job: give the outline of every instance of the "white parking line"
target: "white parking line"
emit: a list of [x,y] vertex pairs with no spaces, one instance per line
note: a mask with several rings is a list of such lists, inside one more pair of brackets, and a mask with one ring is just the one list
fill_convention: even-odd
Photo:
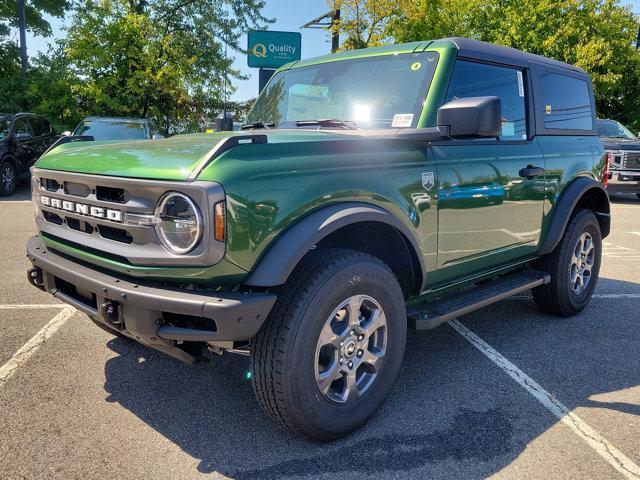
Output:
[[6,310],[27,309],[60,309],[65,307],[67,305],[60,303],[62,304],[8,304],[0,305],[0,310]]
[[11,357],[4,365],[0,366],[0,387],[15,373],[18,368],[22,365],[37,351],[41,344],[53,335],[74,313],[76,309],[66,306],[56,315],[40,330]]
[[640,467],[627,457],[568,408],[535,381],[457,320],[450,320],[449,325],[487,357],[559,419],[563,423],[572,429],[574,433],[624,476],[629,479],[640,480]]

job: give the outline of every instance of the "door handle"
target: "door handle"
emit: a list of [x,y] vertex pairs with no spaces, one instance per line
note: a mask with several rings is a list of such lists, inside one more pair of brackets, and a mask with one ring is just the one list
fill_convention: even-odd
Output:
[[519,172],[519,176],[529,179],[530,178],[542,175],[545,173],[545,169],[540,167],[527,166],[527,167],[520,170]]

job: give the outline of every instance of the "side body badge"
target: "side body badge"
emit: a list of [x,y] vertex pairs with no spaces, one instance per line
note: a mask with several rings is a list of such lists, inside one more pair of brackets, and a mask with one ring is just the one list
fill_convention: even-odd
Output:
[[434,172],[429,171],[431,172],[422,172],[422,185],[425,189],[430,190],[435,185]]

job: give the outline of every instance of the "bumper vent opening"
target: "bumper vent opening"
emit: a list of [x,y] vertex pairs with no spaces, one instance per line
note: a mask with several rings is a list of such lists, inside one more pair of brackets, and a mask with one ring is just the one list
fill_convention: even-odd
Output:
[[131,244],[133,241],[133,237],[126,231],[122,229],[106,226],[101,224],[98,228],[100,235],[104,238],[122,243]]
[[55,286],[57,290],[71,298],[79,302],[92,308],[97,308],[97,302],[96,295],[92,293],[88,292],[82,293],[76,288],[76,286],[60,278],[55,277]]
[[92,234],[94,230],[93,226],[86,222],[71,217],[67,217],[66,220],[68,227],[74,230],[89,234]]
[[96,186],[96,198],[101,201],[105,201],[110,202],[123,204],[128,202],[127,193],[124,189],[111,187],[101,186]]
[[215,321],[209,318],[195,316],[178,314],[167,312],[163,312],[162,314],[165,325],[170,325],[176,327],[189,329],[204,330],[214,332],[218,331]]
[[45,220],[51,223],[53,223],[57,225],[61,225],[65,222],[64,221],[60,216],[54,213],[47,211],[43,211],[43,216]]
[[88,185],[80,183],[70,182],[64,182],[64,192],[69,195],[86,198],[91,194],[91,189]]
[[41,184],[46,190],[51,192],[55,192],[60,189],[60,185],[57,181],[52,179],[42,178],[41,180]]

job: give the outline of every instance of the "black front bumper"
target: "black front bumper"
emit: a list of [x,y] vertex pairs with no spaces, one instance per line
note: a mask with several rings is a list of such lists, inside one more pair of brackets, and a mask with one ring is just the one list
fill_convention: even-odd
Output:
[[[190,363],[195,362],[195,357],[182,347],[183,342],[229,342],[249,340],[258,332],[276,300],[276,295],[268,293],[246,293],[214,292],[209,295],[147,286],[135,283],[125,278],[95,270],[49,249],[38,237],[34,237],[27,243],[27,256],[34,266],[28,273],[30,283],[83,312],[104,325],[144,344]],[[195,324],[207,326],[203,328],[185,327]]]

